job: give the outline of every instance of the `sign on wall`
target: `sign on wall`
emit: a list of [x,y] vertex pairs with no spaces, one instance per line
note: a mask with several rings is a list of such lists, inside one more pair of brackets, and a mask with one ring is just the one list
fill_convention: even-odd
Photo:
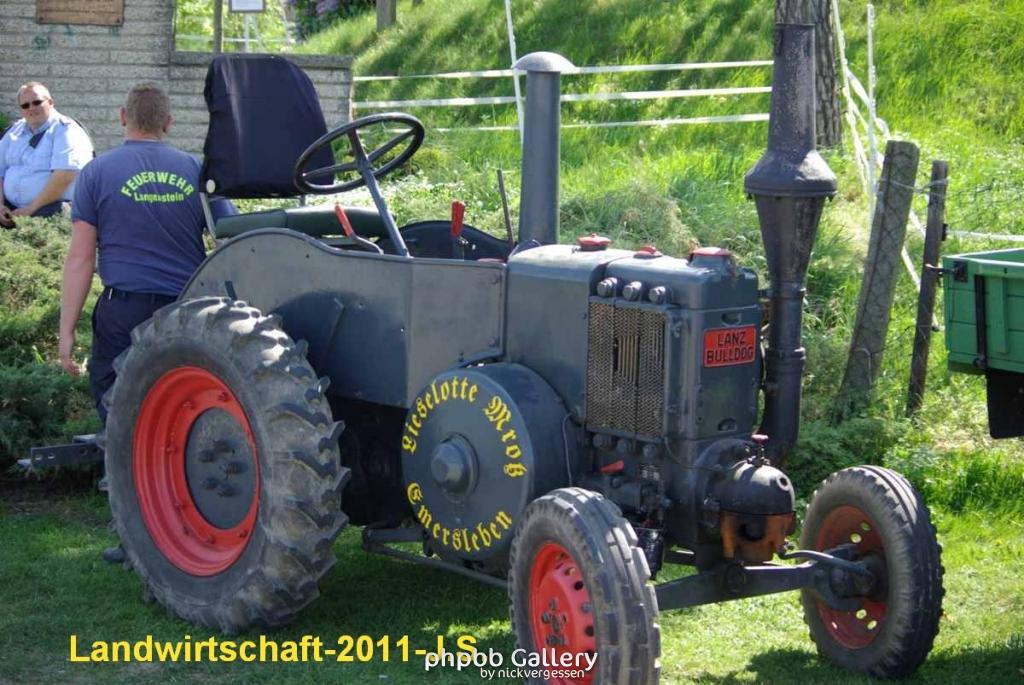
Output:
[[233,12],[254,13],[260,13],[265,11],[265,4],[264,0],[229,0],[229,11]]
[[36,0],[36,22],[43,24],[57,24],[119,26],[124,24],[124,0]]

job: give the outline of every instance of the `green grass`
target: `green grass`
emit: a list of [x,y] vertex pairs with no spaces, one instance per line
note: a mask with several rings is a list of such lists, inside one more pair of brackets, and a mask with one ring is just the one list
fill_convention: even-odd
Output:
[[[0,539],[20,543],[6,546],[0,568],[0,682],[139,683],[157,682],[280,683],[333,682],[419,683],[425,678],[421,663],[401,662],[274,664],[109,664],[69,663],[70,634],[78,636],[80,654],[95,640],[136,640],[150,634],[157,640],[204,640],[216,634],[168,617],[158,605],[143,603],[139,580],[133,573],[102,563],[98,553],[115,539],[106,526],[109,516],[105,500],[97,495],[78,493],[42,500],[20,497],[0,501]],[[271,635],[278,640],[298,640],[305,634],[318,636],[331,646],[340,635],[409,636],[412,648],[432,648],[441,634],[450,646],[460,635],[476,636],[478,647],[509,653],[514,648],[504,592],[449,574],[362,552],[357,530],[349,529],[335,546],[340,560],[321,585],[322,595],[291,625]],[[1018,517],[941,513],[935,515],[947,569],[945,611],[934,652],[911,682],[960,683],[970,679],[983,683],[1019,682],[1024,664],[1024,583],[1018,571],[1024,560],[1024,526]],[[661,614],[663,680],[666,684],[700,682],[861,683],[864,679],[839,670],[818,658],[807,636],[796,594],[785,594]],[[480,681],[476,674],[446,672],[427,675],[426,682],[459,684]],[[239,637],[259,638],[257,631]]]

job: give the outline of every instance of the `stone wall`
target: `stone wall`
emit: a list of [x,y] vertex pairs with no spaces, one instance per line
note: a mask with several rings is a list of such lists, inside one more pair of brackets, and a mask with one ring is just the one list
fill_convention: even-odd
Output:
[[[125,0],[124,25],[119,27],[46,24],[35,23],[36,0],[3,0],[0,22],[0,108],[13,121],[21,117],[15,105],[17,88],[26,81],[41,81],[49,87],[59,110],[80,120],[90,131],[99,152],[119,144],[123,136],[117,113],[128,90],[138,81],[154,81],[165,87],[170,95],[175,122],[168,140],[184,150],[201,154],[208,119],[202,93],[210,54],[174,51],[173,31],[174,0]],[[286,57],[307,71],[317,90],[329,129],[351,119],[351,59],[347,57],[294,55]]]

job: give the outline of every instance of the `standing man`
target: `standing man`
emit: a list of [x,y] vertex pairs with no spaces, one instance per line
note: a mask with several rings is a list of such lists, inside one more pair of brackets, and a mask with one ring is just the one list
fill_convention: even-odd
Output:
[[202,236],[205,221],[199,198],[200,163],[195,158],[163,142],[172,122],[168,97],[156,84],[142,83],[131,89],[119,116],[125,129],[125,143],[100,155],[83,169],[77,182],[72,211],[72,238],[64,266],[59,345],[60,364],[72,375],[80,371],[72,357],[76,326],[91,285],[97,249],[99,253],[99,272],[104,288],[92,312],[93,343],[88,368],[91,392],[103,425],[107,414],[100,400],[116,379],[112,361],[129,346],[131,329],[149,318],[157,308],[174,301],[205,256]]
[[20,87],[17,94],[17,103],[24,117],[12,125],[0,140],[0,224],[11,225],[13,216],[50,216],[60,211],[63,203],[72,200],[76,175],[93,157],[93,148],[88,135],[74,120],[58,112],[48,89],[42,83],[30,82]]

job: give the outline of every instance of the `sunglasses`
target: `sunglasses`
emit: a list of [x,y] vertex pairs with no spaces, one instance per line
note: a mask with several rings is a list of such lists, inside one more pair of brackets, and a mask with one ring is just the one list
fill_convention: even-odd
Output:
[[23,103],[19,105],[22,110],[26,110],[34,106],[39,106],[46,101],[42,99],[36,99],[31,101]]

